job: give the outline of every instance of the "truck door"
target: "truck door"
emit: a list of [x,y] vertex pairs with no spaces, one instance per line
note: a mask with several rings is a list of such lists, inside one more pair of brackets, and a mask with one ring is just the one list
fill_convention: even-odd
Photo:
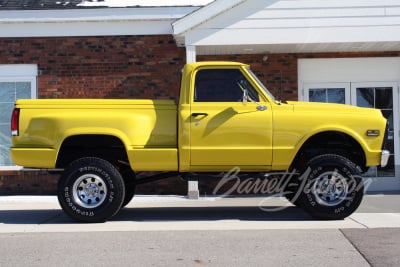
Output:
[[[195,79],[193,98],[191,103],[190,130],[190,164],[195,170],[197,166],[212,166],[231,167],[236,166],[251,170],[267,170],[272,163],[272,112],[269,103],[262,99],[259,93],[240,69],[217,69],[201,69],[197,71]],[[246,89],[252,101],[243,104],[243,93]]]

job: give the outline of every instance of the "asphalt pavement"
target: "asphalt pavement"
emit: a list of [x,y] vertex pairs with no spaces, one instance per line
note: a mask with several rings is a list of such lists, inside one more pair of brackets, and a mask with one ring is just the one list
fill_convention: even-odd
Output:
[[328,266],[400,266],[400,193],[385,194],[366,195],[360,208],[352,215],[344,220],[332,221],[313,220],[310,216],[281,198],[275,197],[240,197],[234,198],[204,197],[199,200],[189,200],[184,197],[174,196],[138,196],[107,223],[96,224],[76,223],[62,212],[55,196],[0,196],[0,266],[85,266],[118,264],[124,266],[297,266],[306,264],[313,266],[323,265]]

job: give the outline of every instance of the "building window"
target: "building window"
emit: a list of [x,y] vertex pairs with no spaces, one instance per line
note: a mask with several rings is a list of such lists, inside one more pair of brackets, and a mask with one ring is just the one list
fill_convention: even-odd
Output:
[[0,65],[0,169],[6,170],[9,169],[19,169],[12,161],[9,154],[9,149],[11,145],[11,133],[10,124],[11,116],[15,101],[18,99],[29,99],[36,98],[37,94],[37,65]]
[[345,88],[316,88],[314,89],[310,89],[309,94],[309,101],[312,102],[319,102],[334,103],[345,104]]
[[390,86],[385,86],[379,87],[372,83],[366,83],[359,86],[354,86],[355,90],[357,105],[363,107],[380,109],[383,115],[388,121],[388,148],[391,153],[388,164],[385,168],[379,167],[372,167],[366,176],[377,177],[386,177],[395,176],[395,157],[394,153],[395,149],[394,142],[394,128],[393,93],[395,89],[396,85]]

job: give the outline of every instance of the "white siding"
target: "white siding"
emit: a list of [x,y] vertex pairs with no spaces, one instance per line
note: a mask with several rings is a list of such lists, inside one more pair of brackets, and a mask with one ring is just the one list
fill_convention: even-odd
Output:
[[400,82],[400,58],[396,57],[391,57],[389,58],[359,58],[315,59],[300,59],[298,62],[298,77],[299,87],[301,90],[303,83],[341,82],[362,82],[383,81]]
[[376,42],[380,44],[384,42],[400,42],[400,1],[394,0],[379,1],[373,0],[318,0],[295,0],[291,1],[277,0],[260,1],[256,0],[247,0],[242,4],[199,25],[185,34],[186,45],[206,46],[215,45],[228,45],[289,44],[313,44],[336,43],[355,43]]

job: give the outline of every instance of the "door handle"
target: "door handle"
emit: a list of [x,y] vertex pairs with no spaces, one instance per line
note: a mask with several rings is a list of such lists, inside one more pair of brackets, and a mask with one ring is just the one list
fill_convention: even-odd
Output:
[[200,116],[208,116],[208,113],[192,113],[191,116],[195,117]]

